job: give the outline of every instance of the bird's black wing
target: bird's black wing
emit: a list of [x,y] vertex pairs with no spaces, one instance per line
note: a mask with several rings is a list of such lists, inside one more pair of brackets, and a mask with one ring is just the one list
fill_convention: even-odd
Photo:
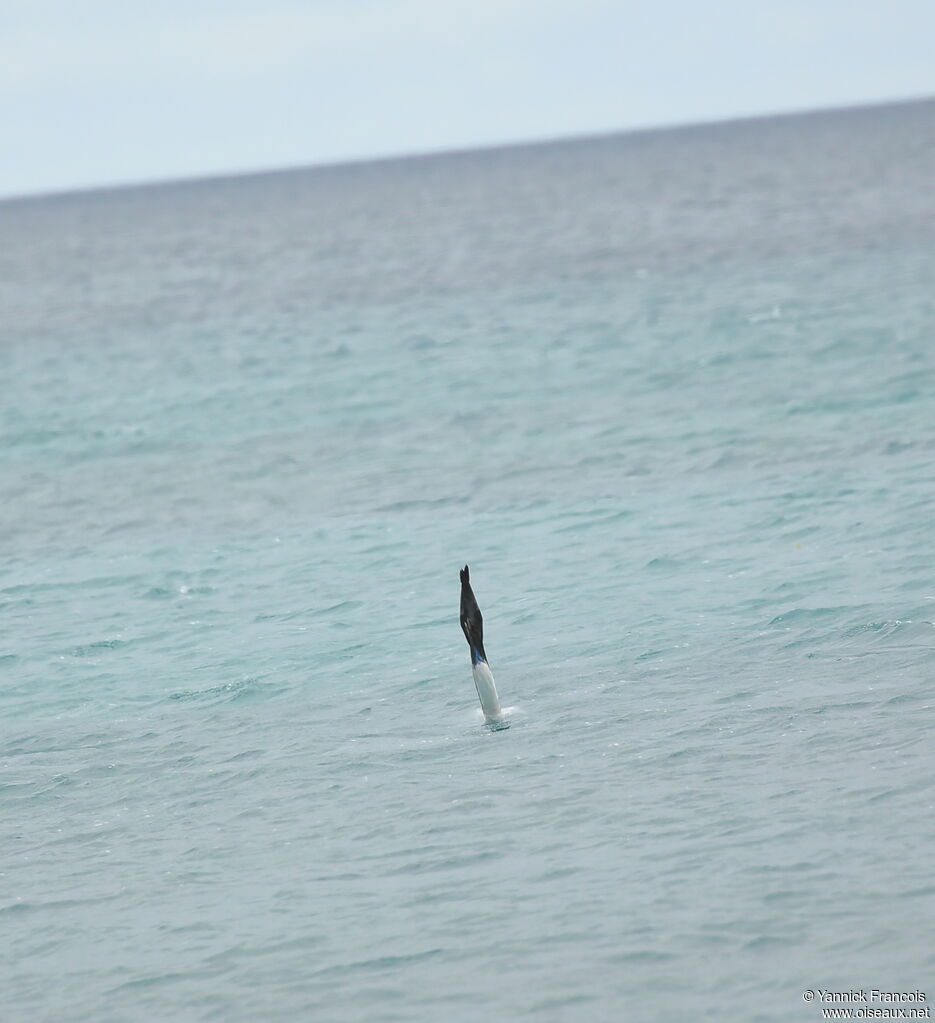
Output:
[[460,623],[466,639],[471,650],[472,665],[487,660],[483,642],[483,618],[472,589],[469,576],[469,569],[467,565],[460,571],[461,589],[460,612]]

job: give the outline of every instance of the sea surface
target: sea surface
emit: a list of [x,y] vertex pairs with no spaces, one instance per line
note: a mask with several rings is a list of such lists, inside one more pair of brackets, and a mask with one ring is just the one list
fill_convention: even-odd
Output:
[[[913,103],[248,176],[10,200],[0,203],[0,1012],[3,1023],[583,1021],[814,1021],[823,1017],[805,990],[935,991],[935,100]],[[484,727],[458,622],[459,570],[467,562],[485,621],[485,643],[510,728]]]

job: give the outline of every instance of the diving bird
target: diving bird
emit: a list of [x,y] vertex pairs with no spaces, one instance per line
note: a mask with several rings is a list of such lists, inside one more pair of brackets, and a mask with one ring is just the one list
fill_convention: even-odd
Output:
[[475,598],[470,582],[469,568],[466,564],[460,572],[461,587],[460,610],[460,623],[471,652],[472,672],[480,703],[486,722],[495,725],[502,724],[502,714],[495,682],[488,664],[483,642],[483,618]]

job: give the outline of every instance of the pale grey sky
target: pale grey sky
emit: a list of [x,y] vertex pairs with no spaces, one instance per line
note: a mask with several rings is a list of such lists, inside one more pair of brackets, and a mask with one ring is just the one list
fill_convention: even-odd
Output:
[[928,0],[653,0],[263,0],[166,0],[146,5],[128,0],[0,0],[0,195],[268,168],[642,127],[935,94],[935,4]]

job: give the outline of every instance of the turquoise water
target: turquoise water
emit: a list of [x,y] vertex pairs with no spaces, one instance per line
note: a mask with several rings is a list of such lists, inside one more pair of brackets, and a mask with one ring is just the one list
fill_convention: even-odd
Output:
[[[0,1018],[19,1021],[270,1020],[818,1020],[804,989],[931,989],[935,964],[932,507],[935,502],[935,219],[935,103],[927,103],[269,175],[0,203],[0,524],[0,763]],[[467,561],[485,621],[486,647],[512,727],[493,733],[483,726],[458,618],[459,568]]]

